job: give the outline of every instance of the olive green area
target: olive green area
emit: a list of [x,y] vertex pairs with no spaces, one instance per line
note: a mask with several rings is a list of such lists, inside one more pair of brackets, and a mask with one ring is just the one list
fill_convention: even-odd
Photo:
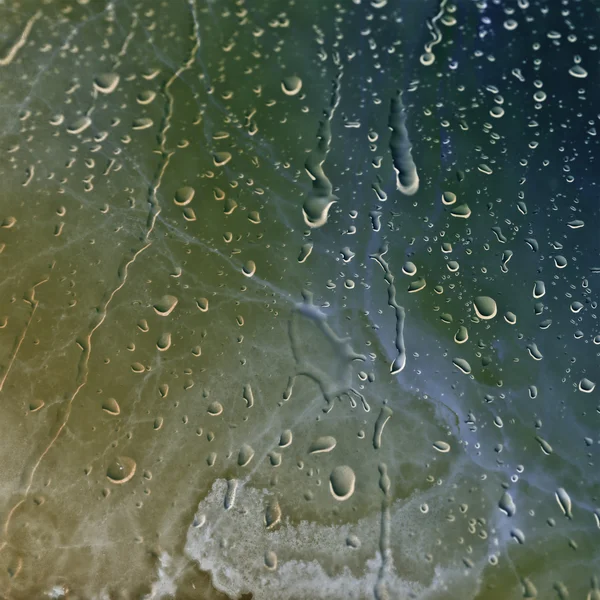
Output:
[[355,600],[485,600],[599,598],[600,479],[597,468],[600,420],[598,282],[600,272],[597,189],[598,12],[593,2],[374,0],[255,0],[24,0],[0,5],[0,381],[2,482],[0,496],[0,598],[92,600],[158,599]]

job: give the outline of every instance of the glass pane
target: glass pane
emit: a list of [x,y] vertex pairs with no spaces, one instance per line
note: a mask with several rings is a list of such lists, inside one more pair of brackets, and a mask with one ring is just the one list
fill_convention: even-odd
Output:
[[0,4],[0,181],[0,374],[2,491],[0,495],[0,596],[12,600],[46,598],[90,599],[423,600],[599,599],[600,480],[597,470],[600,416],[597,279],[600,272],[597,185],[598,5],[590,0],[477,0],[306,0],[23,0]]

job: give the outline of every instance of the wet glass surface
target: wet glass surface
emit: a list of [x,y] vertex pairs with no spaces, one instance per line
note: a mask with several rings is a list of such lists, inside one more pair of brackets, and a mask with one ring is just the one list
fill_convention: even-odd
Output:
[[89,599],[404,600],[600,599],[600,478],[598,474],[600,350],[597,297],[600,273],[598,203],[598,2],[587,1],[273,0],[5,0],[0,6],[0,264],[0,444],[2,475],[0,502],[0,597],[13,600],[47,598]]

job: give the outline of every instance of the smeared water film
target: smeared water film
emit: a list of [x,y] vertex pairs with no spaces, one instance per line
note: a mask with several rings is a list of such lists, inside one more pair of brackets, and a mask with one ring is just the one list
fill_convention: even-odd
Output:
[[439,600],[600,599],[600,386],[598,141],[600,5],[592,0],[14,0],[0,3],[0,286],[0,597],[6,600],[69,599]]

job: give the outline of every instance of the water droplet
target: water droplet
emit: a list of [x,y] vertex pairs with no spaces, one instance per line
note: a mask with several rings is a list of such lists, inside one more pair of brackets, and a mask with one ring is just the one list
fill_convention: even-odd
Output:
[[567,518],[572,519],[572,504],[571,499],[569,495],[564,488],[558,488],[555,494],[556,499],[563,513]]
[[195,194],[195,190],[189,186],[185,186],[178,189],[175,194],[174,199],[174,203],[179,206],[186,206],[191,202]]
[[267,529],[271,529],[275,527],[280,521],[282,516],[281,509],[279,503],[276,498],[271,498],[267,504],[264,517],[265,525]]
[[231,153],[223,151],[224,152],[217,152],[213,153],[213,162],[216,167],[221,167],[226,165],[230,161],[232,157]]
[[525,535],[520,529],[516,528],[510,531],[510,534],[512,538],[516,540],[519,544],[524,544],[525,542]]
[[590,393],[594,391],[596,384],[592,381],[586,378],[582,378],[584,379],[581,379],[578,385],[578,389],[582,392],[586,393]]
[[169,349],[171,346],[172,341],[171,334],[165,331],[159,338],[157,342],[157,346],[158,350],[163,352]]
[[178,299],[174,296],[170,295],[164,295],[159,301],[155,303],[153,307],[156,313],[161,316],[168,316],[175,308],[178,303]]
[[337,198],[334,194],[328,195],[318,195],[315,193],[306,198],[302,210],[304,221],[309,227],[316,228],[320,227],[326,223],[328,218],[328,214],[331,206],[337,202]]
[[514,503],[513,499],[511,495],[508,491],[505,491],[502,496],[498,504],[499,507],[507,516],[512,517],[516,512],[516,507]]
[[132,123],[132,129],[138,131],[148,129],[154,125],[153,120],[147,117],[141,117],[139,118],[135,118]]
[[344,501],[350,498],[354,494],[356,480],[354,472],[349,466],[339,466],[334,468],[330,475],[330,490],[334,498],[339,501]]
[[462,358],[454,358],[452,362],[459,370],[465,374],[469,375],[471,372],[471,367],[467,360],[466,360]]
[[432,65],[435,61],[435,55],[431,52],[424,52],[420,57],[420,61],[423,66],[428,66]]
[[109,464],[106,473],[108,480],[115,484],[124,484],[132,479],[136,471],[136,463],[132,458],[124,456],[115,457]]
[[246,466],[250,463],[254,456],[255,452],[253,448],[247,444],[243,444],[240,448],[238,455],[238,465],[242,467]]
[[272,467],[278,467],[281,465],[282,461],[282,454],[274,451],[272,451],[268,453],[268,455],[269,461]]
[[459,205],[452,209],[450,213],[452,217],[466,219],[471,216],[471,210],[468,205],[468,204],[464,203]]
[[505,112],[504,108],[500,106],[496,105],[491,108],[490,110],[490,115],[495,118],[500,118],[504,116]]
[[84,131],[90,126],[92,122],[91,118],[87,116],[83,116],[76,120],[69,126],[67,128],[67,132],[73,135],[76,135]]
[[293,96],[298,94],[302,88],[302,80],[296,75],[284,77],[281,83],[281,88],[284,93],[289,96]]
[[441,453],[448,453],[451,449],[450,445],[446,442],[444,441],[437,441],[433,443],[433,445],[434,449]]
[[453,194],[455,193],[449,191],[445,191],[442,195],[442,203],[445,205],[451,205],[455,203],[457,199],[456,194]]
[[264,560],[266,568],[270,570],[276,570],[277,568],[277,556],[275,552],[273,551],[267,551],[265,554]]
[[480,319],[487,320],[491,319],[495,317],[497,313],[497,307],[496,303],[494,299],[488,296],[479,296],[474,299],[473,304],[477,315]]
[[412,195],[416,193],[419,187],[419,178],[415,164],[411,153],[412,147],[409,137],[406,125],[407,116],[405,108],[402,101],[402,96],[400,92],[396,92],[391,101],[388,125],[392,133],[390,139],[390,147],[394,169],[396,173],[396,186],[399,191],[406,195]]
[[104,73],[96,76],[93,83],[95,89],[99,92],[105,94],[109,94],[113,92],[117,88],[120,79],[118,74],[114,73]]
[[536,436],[535,439],[539,444],[544,454],[549,455],[553,453],[553,451],[552,447],[549,443],[539,436]]
[[464,326],[460,326],[454,336],[454,341],[459,344],[465,343],[468,339],[468,331],[466,327]]
[[418,292],[422,290],[426,287],[426,280],[423,278],[419,278],[417,279],[412,281],[408,287],[408,292],[410,293],[414,293]]
[[538,595],[537,590],[532,582],[528,578],[523,578],[521,583],[523,587],[523,598],[532,600],[536,600]]
[[556,267],[557,268],[561,269],[566,267],[568,263],[567,264],[567,260],[564,256],[560,255],[556,255],[553,259]]
[[402,272],[407,275],[410,276],[414,276],[417,272],[417,268],[415,264],[412,262],[408,261],[406,262],[405,262],[402,268]]
[[200,298],[196,300],[196,304],[199,310],[203,312],[207,312],[209,307],[209,302],[207,298]]
[[221,403],[217,401],[212,401],[209,405],[207,409],[208,414],[209,414],[213,416],[219,416],[223,411],[223,407]]
[[288,429],[283,431],[280,437],[279,446],[283,448],[288,447],[292,442],[293,436],[292,431]]
[[298,258],[298,263],[303,263],[307,260],[311,253],[313,249],[313,244],[314,243],[310,242],[302,245],[301,248]]
[[156,96],[156,92],[152,90],[143,90],[137,95],[136,100],[140,105],[145,105],[150,104],[154,100]]
[[527,345],[527,348],[528,352],[533,359],[538,361],[543,359],[543,355],[542,354],[537,346],[537,344],[533,342],[532,342]]
[[588,75],[588,73],[581,65],[577,64],[572,66],[569,70],[569,74],[574,77],[577,78],[586,78]]
[[45,404],[43,400],[38,398],[32,400],[29,404],[29,411],[33,413],[38,411],[43,408]]
[[253,260],[248,260],[244,265],[242,269],[242,273],[247,277],[251,277],[255,274],[256,270],[256,265]]
[[309,453],[314,454],[331,452],[335,447],[337,442],[335,438],[331,436],[323,436],[316,439],[311,445],[309,449]]
[[102,405],[102,409],[107,413],[111,415],[115,416],[120,414],[120,407],[116,399],[112,398],[107,398],[109,399],[104,400]]

